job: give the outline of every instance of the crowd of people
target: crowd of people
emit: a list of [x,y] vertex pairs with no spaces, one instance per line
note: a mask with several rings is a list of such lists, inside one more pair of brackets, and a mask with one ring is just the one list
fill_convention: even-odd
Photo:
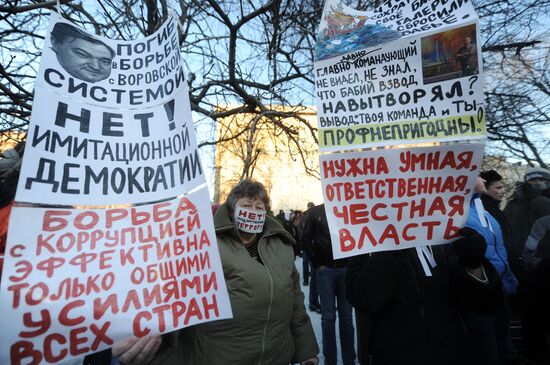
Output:
[[[333,260],[327,220],[323,205],[315,206],[310,202],[305,211],[291,210],[287,220],[282,209],[276,217],[297,242],[297,254],[302,257],[303,285],[310,285],[308,302],[310,311],[321,313],[322,339],[322,353],[326,364],[337,364],[335,329],[336,317],[340,324],[341,364],[354,364],[356,353],[359,364],[474,364],[484,365],[525,364],[550,364],[548,338],[550,327],[549,299],[550,277],[550,173],[546,168],[534,167],[527,170],[511,195],[506,192],[503,177],[495,170],[482,171],[478,179],[465,226],[460,232],[462,237],[451,245],[429,247],[429,252],[435,264],[427,275],[416,250],[412,249],[364,255],[345,260]],[[511,340],[511,317],[518,319],[522,325],[520,350]],[[350,346],[354,341],[354,327],[351,308],[355,308],[356,348]],[[510,195],[505,208],[500,205]]]
[[[83,364],[292,364],[317,365],[321,352],[324,364],[409,365],[459,365],[550,364],[547,339],[550,326],[549,298],[550,255],[550,171],[539,166],[527,170],[502,211],[500,205],[506,195],[502,176],[494,170],[482,172],[478,179],[465,226],[460,229],[458,239],[451,244],[370,254],[334,260],[325,205],[308,204],[306,209],[271,215],[270,197],[261,182],[245,179],[232,188],[224,204],[213,206],[215,229],[223,269],[234,318],[200,324],[167,334],[125,339],[114,344],[112,349],[85,357]],[[0,242],[4,251],[7,222],[15,190],[13,180],[5,179],[0,186]],[[510,338],[510,318],[519,316],[523,323],[523,349],[518,352]],[[238,223],[243,212],[262,218],[250,229],[241,229]],[[322,337],[318,345],[309,316],[320,314]],[[19,158],[0,166],[0,173],[16,172]],[[307,301],[302,292],[301,285],[310,286]],[[295,264],[297,255],[302,257],[301,274]],[[337,320],[341,354],[337,353]]]

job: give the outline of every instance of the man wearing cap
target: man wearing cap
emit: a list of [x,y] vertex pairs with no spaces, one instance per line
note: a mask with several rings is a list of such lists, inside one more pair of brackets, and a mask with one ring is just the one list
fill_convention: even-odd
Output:
[[[504,209],[504,214],[512,226],[514,239],[513,244],[515,252],[523,252],[535,222],[541,218],[550,215],[550,170],[540,167],[535,167],[527,170],[524,176],[524,182],[518,182],[513,196]],[[523,270],[518,277],[520,281],[520,288],[519,292],[521,302],[523,322],[523,341],[528,359],[537,363],[550,364],[550,355],[548,351],[547,335],[549,331],[548,324],[548,310],[545,306],[547,294],[541,283],[547,282],[547,271],[542,266],[537,270]],[[523,257],[519,256],[517,260],[521,262]]]
[[532,226],[538,218],[550,214],[550,171],[544,168],[538,167],[534,167],[527,170],[524,176],[524,182],[517,182],[514,194],[504,209],[504,213],[514,230],[515,237],[514,248],[513,252],[522,252]]

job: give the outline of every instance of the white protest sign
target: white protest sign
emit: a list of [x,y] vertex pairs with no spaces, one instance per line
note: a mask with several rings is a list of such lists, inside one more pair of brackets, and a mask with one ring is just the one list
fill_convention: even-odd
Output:
[[16,200],[20,202],[71,205],[102,205],[152,202],[188,192],[205,181],[198,154],[189,101],[187,81],[182,76],[176,21],[172,16],[154,35],[140,41],[115,41],[89,34],[53,14],[38,75],[33,108]]
[[320,163],[324,198],[335,258],[341,258],[365,253],[392,250],[450,242],[465,223],[478,169],[482,160],[484,145],[479,143],[406,149],[387,149],[350,153],[337,153],[321,156]]
[[[188,89],[186,85],[174,95],[172,102],[143,109],[114,109],[95,106],[82,110],[83,105],[43,89],[37,89],[32,115],[40,123],[31,123],[17,195],[17,201],[74,205],[99,205],[147,202],[175,196],[193,189],[205,181],[199,157],[196,139],[188,102]],[[80,115],[85,110],[88,116],[85,124],[71,120],[70,115]],[[52,102],[58,108],[51,108]]]
[[[38,74],[33,107],[15,206],[12,210],[0,294],[0,363],[58,363],[111,347],[115,341],[129,337],[168,332],[191,325],[232,316],[217,246],[208,193],[198,154],[188,95],[188,86],[181,69],[176,21],[173,16],[154,34],[142,41],[115,41],[87,34],[53,13]],[[64,209],[35,206],[41,204],[70,206]],[[85,206],[109,206],[104,209],[86,209]],[[34,204],[27,207],[20,202]]]
[[10,228],[0,294],[0,364],[34,363],[56,363],[110,347],[116,341],[126,337],[168,332],[199,323],[232,317],[215,237],[207,189],[203,188],[184,197],[159,203],[128,208],[82,210],[14,207],[10,220]]
[[477,18],[471,2],[405,1],[385,2],[373,11],[361,12],[349,8],[334,0],[328,0],[325,5],[317,41],[315,66],[317,106],[319,121],[319,141],[322,152],[363,147],[385,146],[401,143],[469,140],[485,138],[486,133],[483,94],[481,53]]

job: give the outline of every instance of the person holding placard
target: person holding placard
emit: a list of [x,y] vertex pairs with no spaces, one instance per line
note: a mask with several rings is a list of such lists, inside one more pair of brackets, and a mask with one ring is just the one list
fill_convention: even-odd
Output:
[[304,297],[300,288],[300,278],[294,264],[293,238],[276,220],[268,216],[270,201],[267,192],[261,183],[245,179],[235,186],[229,194],[226,203],[220,206],[214,217],[218,244],[234,318],[201,324],[168,334],[163,336],[162,345],[151,364],[175,365],[220,364],[246,364],[285,365],[296,362],[309,365],[318,365],[317,354],[319,350],[312,327],[304,306]]
[[469,364],[465,359],[466,334],[463,322],[463,313],[493,314],[500,310],[504,301],[504,294],[498,273],[485,257],[486,245],[484,238],[471,228],[462,228],[459,232],[461,237],[451,244],[432,246],[426,249],[432,269],[423,266],[417,250],[411,249],[373,253],[351,258],[346,279],[347,294],[352,305],[369,319],[369,351],[373,365],[458,365]]
[[21,161],[24,151],[24,142],[19,142],[14,149],[10,149],[3,152],[0,157],[0,275],[2,272],[4,253],[7,242],[7,235],[9,222],[9,218],[14,202],[15,193],[19,177],[21,165]]
[[[544,304],[548,302],[547,288],[543,289],[548,281],[547,271],[543,268],[548,265],[542,265],[535,270],[529,261],[529,249],[526,244],[532,237],[536,222],[543,217],[550,215],[550,171],[542,167],[531,167],[525,171],[523,182],[516,182],[515,191],[505,207],[504,212],[512,227],[514,236],[513,247],[516,254],[515,261],[521,262],[519,300],[523,322],[522,331],[525,354],[528,360],[544,364],[550,364],[550,353],[548,349],[548,336],[550,326],[547,314],[549,308]],[[541,255],[540,248],[537,244],[537,252]],[[524,260],[526,252],[528,260]]]
[[487,243],[486,257],[497,271],[501,279],[506,296],[505,304],[502,310],[495,314],[466,313],[464,317],[464,321],[468,332],[467,341],[467,353],[469,353],[468,363],[472,365],[504,365],[508,348],[510,317],[510,312],[507,297],[517,292],[518,281],[510,267],[506,248],[504,242],[501,227],[497,220],[484,209],[480,196],[487,193],[486,182],[483,178],[477,177],[474,196],[471,201],[466,225],[482,235]]

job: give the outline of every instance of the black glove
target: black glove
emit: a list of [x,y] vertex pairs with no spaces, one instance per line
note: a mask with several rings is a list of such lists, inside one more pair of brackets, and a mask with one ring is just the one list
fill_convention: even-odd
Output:
[[455,252],[460,264],[465,267],[473,269],[477,268],[481,265],[486,251],[487,245],[483,236],[473,229],[468,227],[464,227],[459,230],[459,233],[462,237],[452,243]]
[[550,230],[548,230],[539,242],[537,253],[540,256],[545,259],[549,259],[550,257]]

